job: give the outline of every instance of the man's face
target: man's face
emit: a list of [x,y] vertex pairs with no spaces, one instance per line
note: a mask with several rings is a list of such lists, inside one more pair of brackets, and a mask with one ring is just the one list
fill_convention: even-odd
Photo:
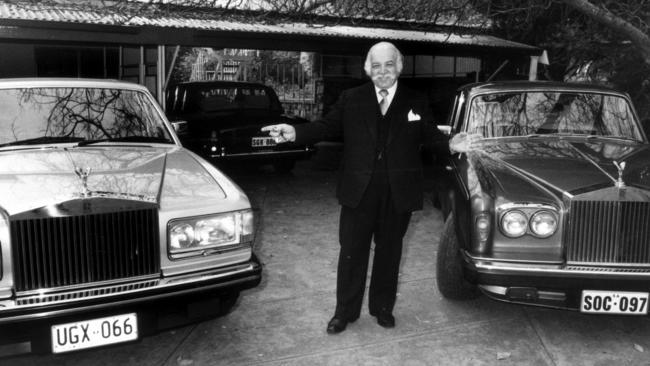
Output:
[[374,51],[370,56],[371,65],[370,72],[370,76],[375,86],[381,89],[385,89],[391,87],[396,81],[399,75],[397,68],[397,54],[391,49],[385,49],[381,48]]

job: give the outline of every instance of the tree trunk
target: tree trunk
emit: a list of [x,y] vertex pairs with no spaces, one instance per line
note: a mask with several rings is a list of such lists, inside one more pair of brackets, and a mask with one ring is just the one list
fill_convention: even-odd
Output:
[[625,36],[638,47],[637,49],[646,64],[650,65],[650,38],[641,30],[630,23],[612,13],[605,9],[596,6],[587,0],[560,0],[564,3],[570,6],[580,12],[605,25],[619,32]]

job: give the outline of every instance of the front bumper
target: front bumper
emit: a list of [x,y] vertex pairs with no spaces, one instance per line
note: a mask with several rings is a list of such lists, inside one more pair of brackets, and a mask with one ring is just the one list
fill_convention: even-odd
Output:
[[50,352],[51,348],[50,329],[52,325],[133,312],[137,313],[139,335],[144,336],[154,334],[164,329],[183,325],[221,314],[220,301],[229,298],[243,290],[257,286],[261,280],[261,263],[254,257],[248,262],[223,268],[156,280],[152,286],[151,280],[115,286],[85,290],[91,295],[86,298],[80,297],[82,293],[70,293],[49,294],[41,301],[8,301],[0,302],[0,344],[8,345],[15,344],[19,350],[29,344],[27,352]]
[[262,161],[260,160],[271,161],[281,159],[292,159],[296,160],[306,158],[312,155],[315,149],[309,147],[299,149],[277,150],[267,150],[238,152],[231,152],[226,150],[211,152],[204,152],[203,156],[208,159],[214,161],[236,161],[241,160]]
[[628,291],[643,292],[650,292],[650,268],[637,268],[577,266],[537,263],[496,262],[473,257],[464,252],[465,277],[471,282],[477,284],[483,293],[492,299],[515,303],[573,310],[579,310],[582,290]]

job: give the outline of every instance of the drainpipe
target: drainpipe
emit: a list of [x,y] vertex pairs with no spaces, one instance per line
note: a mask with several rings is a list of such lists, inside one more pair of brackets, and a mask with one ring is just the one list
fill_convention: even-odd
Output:
[[546,65],[549,65],[548,55],[546,51],[545,49],[540,56],[530,56],[529,80],[532,81],[537,80],[537,76],[538,66],[539,63]]

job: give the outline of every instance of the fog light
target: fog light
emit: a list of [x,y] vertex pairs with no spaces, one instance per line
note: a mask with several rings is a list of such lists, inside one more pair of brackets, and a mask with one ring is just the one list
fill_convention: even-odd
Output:
[[528,287],[509,287],[506,292],[507,297],[512,300],[524,300],[533,301],[539,298],[538,292],[536,288]]

